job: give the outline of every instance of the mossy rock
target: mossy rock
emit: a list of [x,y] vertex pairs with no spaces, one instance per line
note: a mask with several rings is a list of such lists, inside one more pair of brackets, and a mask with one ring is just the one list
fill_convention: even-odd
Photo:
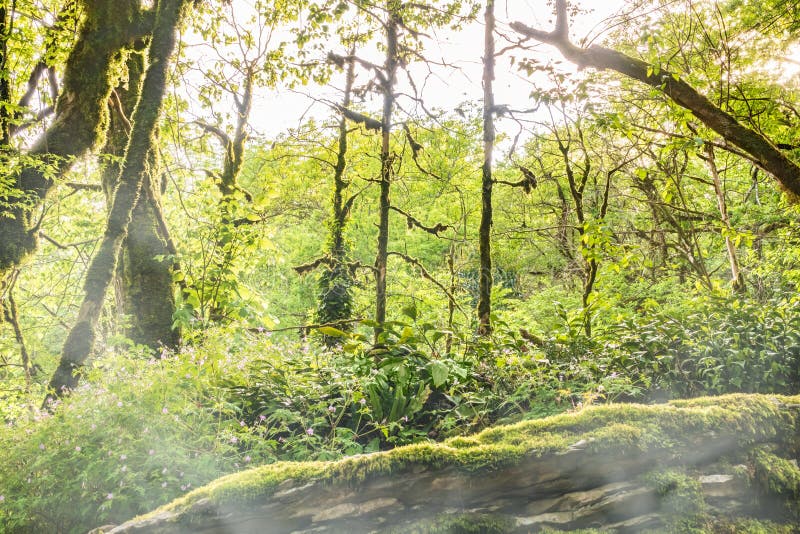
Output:
[[[743,394],[680,401],[657,405],[624,404],[595,406],[576,412],[489,429],[473,436],[452,438],[441,443],[422,443],[373,454],[351,457],[335,462],[279,462],[224,477],[157,510],[114,529],[109,532],[269,532],[468,531],[469,525],[486,521],[499,531],[576,530],[580,528],[631,531],[659,528],[673,531],[704,524],[706,514],[715,512],[703,506],[700,484],[692,478],[725,457],[750,457],[759,446],[768,445],[776,450],[796,450],[796,418],[800,405],[800,398]],[[690,508],[692,521],[680,523],[667,518]],[[781,491],[795,488],[793,473],[781,477]],[[740,501],[757,498],[757,479],[747,495],[736,495]],[[446,516],[461,518],[459,523],[441,523]],[[782,459],[779,466],[793,465],[790,460]]]

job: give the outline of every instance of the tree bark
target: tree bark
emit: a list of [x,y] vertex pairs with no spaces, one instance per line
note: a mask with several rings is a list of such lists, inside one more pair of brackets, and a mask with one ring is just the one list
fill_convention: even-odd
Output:
[[376,260],[375,261],[376,293],[375,337],[376,342],[382,332],[386,317],[386,308],[387,302],[386,285],[388,254],[390,200],[389,196],[392,177],[392,171],[393,159],[390,148],[392,114],[395,100],[394,89],[398,64],[398,28],[400,22],[392,1],[388,0],[386,4],[388,19],[386,26],[386,56],[382,83],[383,95],[383,109],[381,127],[382,132],[379,211],[379,217]]
[[83,0],[85,18],[77,42],[66,63],[63,88],[56,105],[56,116],[47,130],[33,145],[26,154],[38,163],[27,166],[13,178],[12,188],[1,192],[11,207],[4,207],[0,215],[0,278],[22,262],[36,247],[37,224],[34,220],[35,212],[59,178],[71,168],[73,162],[92,148],[103,137],[108,121],[107,101],[111,91],[122,50],[150,29],[151,21],[145,12],[140,11],[138,0]]
[[[0,150],[5,150],[10,142],[10,119],[11,115],[7,106],[11,104],[10,73],[8,69],[8,43],[11,32],[11,11],[8,6],[9,0],[2,0],[2,5],[0,5]],[[0,162],[5,158],[0,152]]]
[[151,155],[155,148],[155,132],[165,91],[169,61],[175,47],[177,26],[188,0],[159,0],[151,43],[148,55],[149,65],[146,72],[141,95],[133,115],[133,127],[118,185],[108,217],[106,229],[102,242],[88,269],[84,288],[85,294],[77,319],[64,344],[59,365],[49,384],[48,398],[57,397],[74,388],[79,378],[78,373],[91,352],[94,344],[96,324],[102,308],[103,301],[116,269],[116,263],[142,186],[150,172]]
[[487,0],[484,14],[485,28],[483,82],[483,136],[484,160],[482,166],[482,207],[479,231],[479,254],[480,258],[479,277],[479,295],[477,307],[478,319],[478,335],[485,336],[492,333],[491,318],[491,295],[493,282],[492,271],[491,240],[491,231],[493,220],[492,191],[493,184],[492,169],[495,137],[493,84],[495,63],[495,52],[494,31],[495,27],[494,0]]
[[[349,218],[350,206],[353,199],[345,201],[345,193],[349,183],[345,178],[347,162],[348,136],[347,117],[343,111],[339,123],[337,159],[334,169],[333,215],[330,224],[329,251],[330,260],[319,281],[320,299],[317,315],[319,323],[334,323],[343,324],[342,329],[347,330],[350,324],[340,322],[351,318],[353,304],[350,289],[354,282],[353,277],[347,264],[348,247],[344,237],[344,231]],[[342,109],[349,109],[355,77],[355,49],[353,48],[347,61]],[[339,340],[326,335],[323,339],[327,346],[336,344]]]
[[580,48],[568,40],[567,0],[556,0],[556,24],[554,32],[547,32],[531,28],[520,22],[511,22],[511,28],[525,36],[554,46],[570,61],[582,68],[609,69],[644,83],[661,91],[678,105],[690,111],[706,126],[720,135],[728,142],[747,153],[759,167],[773,175],[782,187],[796,198],[800,196],[800,166],[789,158],[770,140],[758,132],[748,128],[681,79],[677,75],[615,50],[596,45],[586,48]]
[[[160,196],[163,180],[158,164],[158,159],[153,155],[149,164],[153,170],[145,178],[120,255],[114,284],[118,311],[130,318],[126,334],[133,342],[153,348],[176,346],[179,340],[179,330],[172,328],[172,319],[175,308],[175,298],[171,272],[172,262],[160,258],[169,257],[173,252],[168,244],[168,236],[162,236]],[[102,176],[103,187],[109,208],[112,204],[114,191],[118,185],[122,166],[121,161],[129,140],[131,124],[128,118],[140,95],[145,68],[145,42],[140,42],[130,54],[127,61],[127,84],[118,86],[111,97],[113,104],[106,144],[102,152],[107,156]]]

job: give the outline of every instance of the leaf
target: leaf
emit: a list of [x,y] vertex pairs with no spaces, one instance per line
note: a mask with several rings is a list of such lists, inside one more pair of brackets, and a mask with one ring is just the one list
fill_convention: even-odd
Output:
[[449,367],[445,364],[439,361],[431,361],[429,367],[434,387],[438,388],[445,384],[450,373]]
[[415,321],[418,317],[418,313],[416,305],[413,301],[411,304],[404,307],[401,309],[402,314],[410,318]]
[[328,326],[320,326],[317,330],[324,335],[331,337],[342,338],[349,336],[347,333],[341,330]]

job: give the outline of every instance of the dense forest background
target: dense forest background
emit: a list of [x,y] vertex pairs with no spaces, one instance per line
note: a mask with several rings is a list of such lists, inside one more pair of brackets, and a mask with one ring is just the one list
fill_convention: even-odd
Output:
[[[486,426],[609,402],[641,402],[733,392],[797,393],[800,388],[800,129],[800,10],[784,0],[630,0],[599,22],[587,3],[373,1],[4,0],[0,6],[0,367],[0,446],[6,453],[0,468],[0,521],[10,531],[77,532],[142,513],[224,473],[282,459],[327,459],[473,432]],[[572,20],[592,30],[573,31]]]

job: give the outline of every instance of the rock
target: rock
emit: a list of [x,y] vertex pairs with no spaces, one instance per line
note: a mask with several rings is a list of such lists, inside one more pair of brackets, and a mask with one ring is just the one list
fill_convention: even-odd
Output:
[[[225,534],[307,532],[428,532],[432,531],[535,532],[544,527],[568,530],[592,528],[633,532],[670,525],[676,517],[689,523],[701,513],[730,519],[749,513],[763,520],[765,496],[772,490],[756,479],[747,480],[744,474],[754,472],[750,464],[736,470],[744,475],[733,475],[720,471],[723,458],[751,458],[757,447],[769,446],[771,450],[796,450],[796,418],[785,407],[800,405],[800,398],[745,395],[679,401],[657,406],[617,405],[588,408],[577,413],[490,429],[469,438],[455,438],[440,444],[421,444],[329,463],[285,463],[268,465],[225,478],[151,514],[98,534],[146,532],[156,534]],[[786,495],[774,495],[774,521],[782,521]]]

